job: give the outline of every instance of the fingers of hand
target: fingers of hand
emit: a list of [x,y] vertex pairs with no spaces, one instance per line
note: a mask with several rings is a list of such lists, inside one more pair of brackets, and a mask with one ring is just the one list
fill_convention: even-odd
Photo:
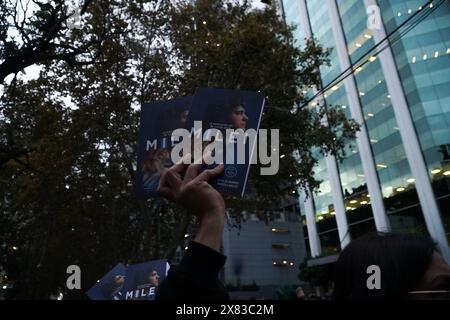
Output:
[[203,164],[206,159],[210,159],[211,157],[211,152],[207,152],[203,155],[202,160],[204,161],[197,161],[190,165],[189,166],[186,172],[183,183],[186,184],[188,183],[198,176],[199,169],[200,170],[203,166],[205,164]]
[[157,193],[158,195],[166,198],[172,200],[174,199],[173,194],[171,191],[172,190],[168,187],[164,187],[160,185],[159,185],[157,189]]
[[170,169],[165,172],[165,177],[167,182],[170,186],[171,187],[176,188],[180,186],[182,182],[181,178],[179,173],[171,170]]
[[[188,166],[183,180],[182,182],[180,174],[190,161],[191,155],[187,154],[177,163],[169,169],[164,171],[161,177],[157,192],[159,195],[172,200],[176,199],[182,191],[181,189],[182,185],[208,184],[209,180],[218,176],[224,171],[224,165],[221,164],[212,169],[205,170],[199,174],[200,169],[203,167],[204,163],[195,163]],[[209,152],[204,154],[203,160],[211,158],[211,153]]]
[[185,176],[183,182],[183,184],[186,184],[193,180],[198,174],[199,170],[203,167],[203,164],[201,163],[199,164],[192,164],[187,168]]
[[198,182],[203,181],[208,181],[211,179],[216,177],[222,173],[224,169],[224,165],[222,164],[219,165],[215,167],[215,168],[203,171],[200,175],[197,176],[194,180]]
[[182,182],[179,173],[170,169],[168,169],[163,172],[160,178],[159,185],[157,190],[157,194],[169,199],[174,199],[179,189]]
[[169,170],[179,173],[180,173],[190,164],[191,160],[191,154],[189,153],[185,155],[179,160],[179,161],[172,166]]

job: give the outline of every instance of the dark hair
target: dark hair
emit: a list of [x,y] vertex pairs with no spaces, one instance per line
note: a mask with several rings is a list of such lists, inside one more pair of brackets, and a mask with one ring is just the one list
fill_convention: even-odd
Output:
[[[436,244],[427,236],[408,234],[374,233],[369,233],[351,242],[341,253],[335,266],[334,299],[404,299],[424,275],[432,260],[433,253],[436,249]],[[380,267],[381,288],[370,290],[367,285],[367,280],[372,273],[367,273],[367,269],[371,264]]]
[[219,102],[215,101],[208,106],[206,118],[210,122],[231,123],[231,116],[234,110],[239,106],[243,106],[245,101],[240,97],[234,97],[228,99],[224,101]]

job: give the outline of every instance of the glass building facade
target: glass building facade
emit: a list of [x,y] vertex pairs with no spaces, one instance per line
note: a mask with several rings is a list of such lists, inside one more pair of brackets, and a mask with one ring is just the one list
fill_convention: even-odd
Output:
[[[321,68],[323,95],[326,104],[343,110],[350,119],[353,115],[348,107],[351,103],[361,110],[370,146],[370,158],[376,169],[376,178],[371,178],[362,162],[367,162],[367,156],[360,153],[361,142],[352,142],[347,147],[347,157],[337,164],[350,236],[354,238],[366,232],[377,230],[374,215],[373,197],[368,190],[368,182],[376,186],[382,196],[377,211],[381,207],[389,222],[389,230],[380,231],[407,232],[429,234],[438,242],[442,250],[448,252],[448,242],[450,238],[450,3],[446,1],[403,0],[405,1],[372,0],[280,0],[279,4],[286,23],[295,26],[295,42],[300,48],[307,38],[311,37],[325,47],[333,49],[330,56],[331,65]],[[317,178],[322,181],[318,192],[310,199],[301,198],[299,202],[312,201],[310,206],[300,205],[305,220],[306,207],[313,209],[321,251],[309,254],[316,256],[340,252],[342,242],[337,235],[335,204],[331,196],[330,179],[325,160],[321,159],[315,171]],[[391,51],[390,55],[376,53],[376,46],[380,41],[368,22],[371,13],[368,7],[377,5],[381,28],[390,41],[382,51]],[[345,69],[343,63],[347,58],[353,70],[348,79],[332,83]],[[357,92],[349,92],[350,86],[345,86],[343,81],[354,81]],[[401,111],[401,101],[406,101],[406,112]],[[413,147],[416,142],[418,148],[416,154]],[[344,40],[336,29],[342,30]],[[408,131],[408,120],[413,130]],[[387,71],[387,66],[393,66],[393,70]],[[310,107],[314,107],[317,102],[313,101]]]

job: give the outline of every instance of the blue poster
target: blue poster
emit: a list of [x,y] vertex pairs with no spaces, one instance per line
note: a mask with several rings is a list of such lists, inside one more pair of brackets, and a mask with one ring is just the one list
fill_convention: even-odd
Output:
[[[255,149],[256,135],[252,136],[246,134],[244,139],[240,142],[231,135],[228,139],[225,131],[241,129],[245,132],[250,129],[254,129],[256,133],[258,132],[265,101],[263,93],[246,91],[203,88],[198,88],[195,93],[191,108],[186,121],[186,128],[193,133],[194,121],[202,120],[202,132],[204,133],[209,129],[221,130],[223,140],[223,153],[222,157],[225,164],[224,172],[213,181],[211,183],[216,189],[224,193],[243,196],[245,191],[250,168],[250,160]],[[237,161],[237,151],[239,143],[244,144],[243,149],[245,153],[245,162],[239,164]],[[227,152],[233,155],[229,157],[234,161],[227,161]],[[212,164],[211,169],[218,164]],[[232,154],[229,150],[233,150]]]
[[172,131],[179,128],[185,128],[187,117],[191,103],[193,97],[183,97],[167,101],[160,101],[142,104],[141,111],[138,147],[137,178],[137,195],[141,198],[149,198],[156,197],[156,192],[162,171],[172,165],[170,154],[172,145],[171,138]]
[[96,284],[90,289],[86,293],[90,299],[95,300],[121,300],[121,291],[125,281],[126,268],[123,264],[119,263],[110,271],[106,275],[100,279],[98,283]]
[[166,277],[169,267],[167,260],[157,260],[133,265],[128,267],[126,274],[126,280],[121,290],[122,300],[154,300],[159,285]]
[[[208,129],[216,129],[222,133],[223,145],[220,163],[225,163],[225,171],[210,184],[223,193],[243,196],[250,169],[250,162],[253,154],[264,106],[264,93],[235,90],[200,88],[195,91],[195,97],[183,97],[167,101],[160,101],[142,104],[139,134],[138,149],[137,178],[137,195],[141,198],[148,198],[157,197],[156,192],[163,170],[172,166],[171,153],[173,146],[172,133],[175,129],[184,128],[191,134],[190,140],[194,135],[202,138],[209,137],[206,133]],[[233,131],[241,128],[245,133],[240,141],[235,134],[227,138],[227,131]],[[201,135],[194,125],[194,121],[201,121]],[[202,147],[206,148],[210,141],[202,141]],[[243,156],[240,163],[236,160],[239,153]],[[214,168],[217,164],[213,164],[204,169]],[[254,135],[249,134],[249,129],[253,129]]]

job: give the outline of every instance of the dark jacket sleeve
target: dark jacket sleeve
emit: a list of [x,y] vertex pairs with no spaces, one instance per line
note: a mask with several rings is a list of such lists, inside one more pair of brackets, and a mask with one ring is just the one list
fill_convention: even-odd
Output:
[[228,300],[228,295],[223,285],[219,280],[219,272],[225,263],[226,257],[214,250],[197,242],[191,241],[188,248],[179,265],[170,269],[166,278],[158,288],[157,293],[156,300],[181,300],[185,301],[190,300]]

